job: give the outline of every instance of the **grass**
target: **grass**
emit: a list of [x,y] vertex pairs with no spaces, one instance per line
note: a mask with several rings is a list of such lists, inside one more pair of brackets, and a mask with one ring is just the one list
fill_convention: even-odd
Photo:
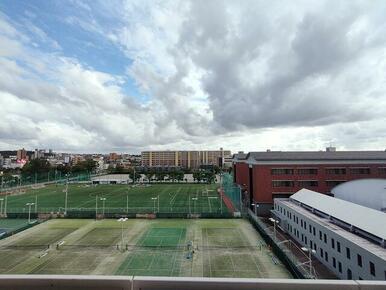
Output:
[[[68,210],[84,210],[95,211],[97,201],[98,203],[98,212],[101,213],[103,204],[100,198],[106,198],[105,203],[105,212],[134,213],[152,213],[158,210],[158,197],[159,199],[159,212],[164,213],[218,213],[227,211],[225,205],[221,204],[219,196],[217,192],[217,185],[195,184],[156,184],[148,186],[143,186],[129,187],[126,185],[100,185],[70,184],[68,191]],[[35,189],[31,188],[24,193],[16,194],[8,196],[7,213],[28,213],[28,208],[25,203],[37,202],[37,211],[41,213],[58,212],[63,212],[65,204],[65,186],[57,184]],[[35,204],[32,208],[32,212],[35,212]]]
[[[260,236],[246,220],[238,219],[196,219],[161,219],[151,220],[133,219],[123,222],[118,222],[114,220],[103,220],[99,221],[89,220],[56,219],[48,221],[0,241],[0,274],[79,274],[136,275],[177,276],[215,277],[246,277],[289,278],[290,274],[283,265],[274,263],[271,259],[273,255],[266,246],[259,250],[258,244],[263,243]],[[191,258],[187,259],[189,252],[187,245],[188,241],[192,241],[195,252]],[[63,243],[59,248],[55,247],[59,242]]]

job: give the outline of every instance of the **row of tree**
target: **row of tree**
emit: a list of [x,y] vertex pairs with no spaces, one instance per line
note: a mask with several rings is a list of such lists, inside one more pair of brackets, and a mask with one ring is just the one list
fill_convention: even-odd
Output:
[[74,165],[64,165],[52,166],[44,157],[39,159],[34,159],[28,162],[22,169],[21,174],[34,174],[45,173],[53,171],[57,171],[63,174],[72,173],[86,172],[91,172],[95,171],[97,166],[97,162],[91,159],[88,159],[84,161],[81,161]]

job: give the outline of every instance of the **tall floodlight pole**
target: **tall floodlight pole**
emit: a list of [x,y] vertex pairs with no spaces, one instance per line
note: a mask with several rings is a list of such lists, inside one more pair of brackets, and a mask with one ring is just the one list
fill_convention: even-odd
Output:
[[29,225],[31,223],[30,216],[31,210],[31,206],[35,204],[33,203],[27,203],[25,204],[29,207],[28,220]]
[[37,213],[37,204],[38,206],[37,201],[38,199],[36,194],[35,199],[35,213]]
[[155,205],[156,201],[156,200],[159,198],[155,197],[150,198],[153,200],[153,212],[156,213],[156,209]]
[[4,213],[6,216],[7,214],[7,195],[8,195],[6,192],[5,198]]
[[65,210],[64,214],[66,215],[67,214],[67,210],[68,194],[68,182],[69,182],[68,178],[68,174],[66,174],[66,181],[65,196]]
[[102,213],[104,219],[105,211],[105,204],[106,198],[100,198],[100,199],[102,202],[103,203],[102,208]]
[[97,221],[97,215],[98,201],[98,197],[96,194],[96,198],[95,213],[95,218]]
[[158,214],[160,211],[160,203],[159,194],[157,198],[158,204]]
[[223,190],[221,190],[220,193],[220,209],[221,215],[223,212],[223,196],[222,196],[223,194]]
[[117,220],[117,221],[121,223],[121,246],[123,250],[123,222],[127,221],[129,219],[127,218],[121,218]]
[[128,214],[129,211],[129,184],[128,186],[126,198],[126,210]]
[[0,198],[0,215],[4,214],[3,213],[3,204],[4,198]]
[[276,241],[277,240],[276,233],[276,224],[280,222],[279,221],[273,218],[269,218],[270,221],[273,222],[274,228],[274,240]]
[[188,203],[189,207],[189,214],[191,214],[191,208],[190,201],[191,197],[190,199],[190,193],[189,195]]
[[304,252],[308,253],[309,265],[309,274],[310,278],[313,277],[312,270],[312,254],[316,254],[316,251],[310,248],[303,247],[301,248]]

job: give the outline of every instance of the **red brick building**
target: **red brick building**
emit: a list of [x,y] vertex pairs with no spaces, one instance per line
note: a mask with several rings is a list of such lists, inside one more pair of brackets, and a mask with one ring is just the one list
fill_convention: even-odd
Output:
[[274,197],[288,197],[292,194],[303,188],[327,194],[331,194],[331,189],[337,185],[346,181],[363,178],[386,178],[386,151],[327,151],[284,152],[280,151],[255,152],[235,154],[233,158],[233,165],[234,181],[243,188],[244,194],[249,204],[253,203],[258,204],[258,214],[267,214],[272,207]]

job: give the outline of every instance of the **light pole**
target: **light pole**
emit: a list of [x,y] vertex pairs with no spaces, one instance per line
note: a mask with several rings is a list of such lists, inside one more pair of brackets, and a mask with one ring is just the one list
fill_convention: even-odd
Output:
[[7,214],[7,195],[8,195],[6,192],[5,198],[4,213],[6,216]]
[[305,252],[307,253],[308,251],[309,265],[309,272],[310,278],[313,277],[312,270],[312,254],[316,254],[316,251],[311,249],[311,248],[304,247],[300,248]]
[[68,196],[68,174],[66,174],[66,181],[65,196],[65,211],[64,213],[66,216],[67,212]]
[[257,208],[260,206],[255,202],[250,205],[254,206],[254,212],[257,217]]
[[0,215],[4,214],[3,213],[3,204],[4,198],[0,198]]
[[191,200],[190,195],[189,193],[189,195],[188,201],[189,209],[189,214],[191,214],[191,205],[190,198]]
[[158,198],[157,197],[153,197],[151,198],[153,201],[153,212],[156,213],[155,207],[155,203]]
[[276,242],[276,224],[280,222],[279,221],[273,218],[269,218],[270,221],[273,222],[274,228],[274,239]]
[[117,220],[117,221],[121,223],[121,246],[123,250],[123,222],[127,221],[129,219],[127,218],[121,218]]
[[100,200],[101,200],[103,204],[102,205],[102,213],[104,219],[105,211],[105,204],[106,198],[100,198]]
[[128,187],[126,199],[126,210],[128,214],[129,211],[129,185]]
[[27,203],[25,204],[29,207],[28,220],[29,225],[31,222],[30,220],[31,206],[35,204],[33,203]]
[[95,218],[97,221],[97,215],[98,201],[98,197],[96,194],[96,199],[95,214]]
[[193,197],[192,199],[194,202],[194,213],[196,213],[196,201],[199,199],[197,197]]

